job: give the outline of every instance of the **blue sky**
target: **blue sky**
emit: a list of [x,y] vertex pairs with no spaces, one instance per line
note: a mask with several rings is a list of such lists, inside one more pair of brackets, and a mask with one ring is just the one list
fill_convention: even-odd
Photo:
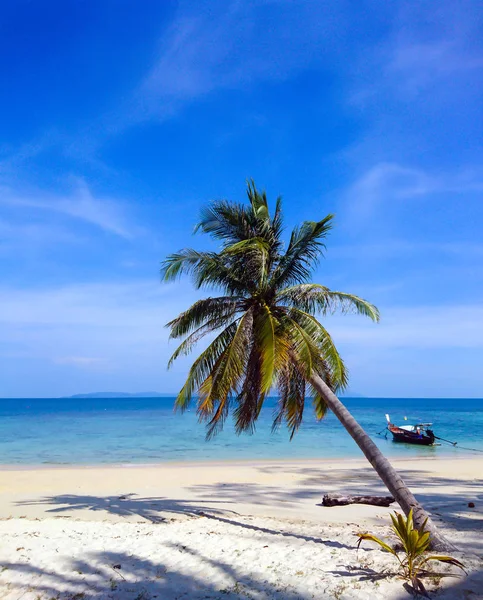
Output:
[[378,304],[383,320],[377,326],[352,317],[334,317],[327,322],[349,366],[353,392],[381,396],[483,396],[483,167],[481,147],[483,136],[483,13],[479,2],[344,2],[273,0],[152,1],[104,0],[70,2],[18,0],[0,8],[1,129],[0,154],[0,396],[56,396],[100,390],[173,392],[181,385],[188,361],[167,372],[166,361],[174,345],[168,342],[164,323],[197,298],[188,281],[166,287],[159,284],[159,264],[165,255],[182,247],[207,243],[191,234],[201,206],[212,198],[244,199],[245,178],[251,177],[273,197],[283,195],[287,225],[336,212],[336,226],[315,279],[335,289],[354,292]]

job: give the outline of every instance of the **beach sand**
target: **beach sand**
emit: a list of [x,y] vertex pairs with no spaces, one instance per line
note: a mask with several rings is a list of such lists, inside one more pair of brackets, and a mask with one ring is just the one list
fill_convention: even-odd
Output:
[[[389,509],[357,505],[334,508],[319,507],[323,493],[387,493],[368,463],[362,460],[307,460],[303,461],[280,461],[159,464],[146,466],[9,468],[0,469],[0,597],[11,599],[91,598],[136,599],[260,598],[380,599],[397,600],[410,597],[395,574],[392,557],[369,542],[356,552],[356,533],[367,530],[380,536],[389,536]],[[436,590],[435,597],[447,600],[483,598],[483,458],[393,460],[397,469],[450,539],[459,547],[456,555],[466,563],[470,574],[463,578],[436,578],[427,585]],[[436,571],[445,574],[449,568],[437,565]]]

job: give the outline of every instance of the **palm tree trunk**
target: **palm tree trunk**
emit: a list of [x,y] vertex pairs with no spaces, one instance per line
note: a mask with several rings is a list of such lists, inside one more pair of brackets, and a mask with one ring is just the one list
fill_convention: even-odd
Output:
[[311,383],[324,399],[329,407],[355,441],[406,515],[413,509],[413,519],[416,528],[420,529],[427,518],[426,530],[430,532],[433,548],[442,549],[455,548],[452,544],[443,536],[428,516],[424,509],[408,488],[400,476],[364,430],[357,422],[344,405],[318,375],[313,375]]

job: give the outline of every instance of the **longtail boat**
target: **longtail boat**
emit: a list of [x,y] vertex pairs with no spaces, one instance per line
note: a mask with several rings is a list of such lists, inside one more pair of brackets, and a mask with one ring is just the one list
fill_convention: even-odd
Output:
[[420,423],[412,425],[397,426],[392,423],[388,414],[386,414],[387,428],[392,434],[394,442],[399,442],[420,445],[427,445],[425,446],[433,445],[435,441],[435,435],[431,428],[432,423]]

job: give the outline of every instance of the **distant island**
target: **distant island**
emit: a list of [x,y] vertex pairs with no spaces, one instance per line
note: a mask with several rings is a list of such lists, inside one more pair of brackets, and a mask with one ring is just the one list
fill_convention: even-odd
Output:
[[[77,399],[83,398],[87,399],[92,398],[92,399],[101,398],[143,398],[166,397],[175,397],[178,393],[162,393],[151,391],[146,392],[129,393],[123,392],[98,392],[78,394],[66,397],[68,398]],[[360,394],[354,393],[349,390],[340,397],[351,398],[361,398],[365,397]]]
[[176,394],[162,393],[150,391],[146,392],[131,393],[119,392],[97,392],[80,394],[76,394],[68,397],[73,399],[82,398],[140,398],[163,397],[171,397]]

